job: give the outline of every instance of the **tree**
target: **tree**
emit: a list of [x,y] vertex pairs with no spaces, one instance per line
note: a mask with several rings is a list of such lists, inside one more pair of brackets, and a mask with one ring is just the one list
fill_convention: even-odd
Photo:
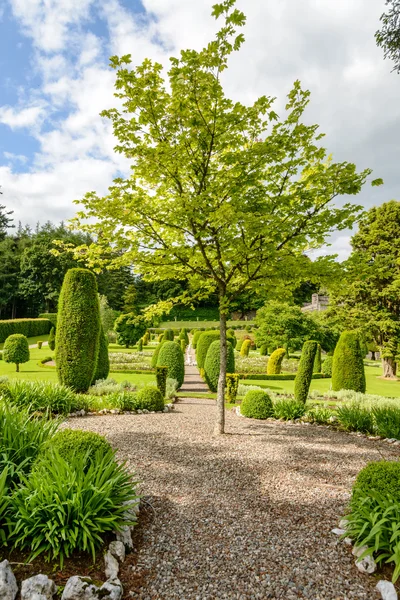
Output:
[[116,319],[117,315],[115,311],[110,307],[106,296],[100,294],[99,299],[100,317],[104,333],[107,337],[108,332],[112,331],[114,328],[114,323]]
[[16,371],[19,372],[19,365],[29,361],[30,357],[29,345],[28,340],[25,335],[19,334],[13,334],[6,339],[4,343],[3,352],[3,358],[5,362],[12,363],[16,364]]
[[390,7],[388,11],[382,14],[380,18],[382,25],[381,29],[376,32],[375,36],[377,44],[379,47],[383,48],[385,60],[387,57],[394,62],[394,66],[393,70],[400,73],[400,0],[386,0],[386,5]]
[[358,392],[365,393],[366,389],[366,384],[365,373],[358,332],[350,331],[344,331],[341,335],[334,352],[332,364],[332,389],[338,391],[343,389],[348,390],[354,390]]
[[359,230],[351,240],[352,252],[349,258],[344,264],[343,276],[334,289],[332,289],[331,308],[329,312],[333,312],[343,328],[358,330],[368,340],[373,339],[381,352],[384,377],[393,378],[396,374],[396,362],[399,352],[400,328],[400,246],[396,241],[400,239],[400,202],[393,200],[378,207],[374,207],[365,213],[360,221]]
[[256,340],[258,346],[267,344],[268,348],[274,349],[278,347],[284,347],[288,355],[290,351],[299,349],[305,341],[318,338],[318,325],[309,314],[302,312],[299,306],[274,301],[269,303],[257,311],[256,322],[259,327],[256,331]]
[[[316,125],[305,125],[301,120],[311,95],[296,81],[288,97],[285,115],[281,120],[273,108],[274,99],[263,95],[249,107],[225,97],[221,81],[231,53],[240,49],[245,37],[236,30],[245,24],[245,14],[234,8],[235,0],[225,0],[213,7],[213,16],[224,18],[224,24],[214,39],[202,51],[184,50],[179,58],[172,58],[167,83],[162,78],[162,66],[148,59],[132,70],[130,55],[111,58],[111,66],[117,70],[116,93],[124,108],[105,110],[102,115],[111,119],[117,141],[116,150],[132,161],[132,172],[128,179],[117,178],[105,199],[89,192],[83,200],[83,209],[74,221],[77,226],[98,238],[87,250],[88,265],[101,267],[104,247],[111,241],[122,253],[117,264],[132,265],[147,280],[188,280],[190,289],[174,301],[192,302],[191,289],[204,296],[216,292],[220,314],[220,372],[215,433],[224,433],[224,397],[227,355],[226,322],[232,304],[245,290],[252,289],[255,294],[297,278],[304,250],[319,247],[335,228],[344,229],[352,225],[359,208],[347,203],[337,208],[331,204],[335,197],[359,192],[371,171],[357,172],[354,164],[332,162],[320,144],[321,136]],[[163,302],[156,309],[163,312],[171,307],[173,302]]]
[[5,211],[6,207],[4,205],[0,204],[0,241],[1,241],[5,238],[7,229],[11,227],[15,227],[12,225],[13,219],[9,216],[13,214],[13,211]]
[[140,315],[138,316],[132,313],[127,314],[123,314],[116,319],[114,328],[117,335],[118,344],[123,345],[127,348],[136,344],[146,331],[148,326],[148,323],[144,317]]

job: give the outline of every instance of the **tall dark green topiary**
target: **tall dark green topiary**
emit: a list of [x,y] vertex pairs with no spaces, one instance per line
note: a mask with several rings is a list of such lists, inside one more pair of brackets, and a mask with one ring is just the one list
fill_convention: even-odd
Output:
[[321,359],[321,347],[319,343],[318,343],[314,361],[313,370],[314,373],[321,373],[321,368],[322,364]]
[[22,334],[12,334],[5,340],[3,350],[3,360],[8,363],[12,363],[16,364],[16,371],[19,372],[19,365],[23,363],[28,362],[30,358],[29,343],[27,338]]
[[332,366],[332,390],[337,391],[344,389],[354,390],[365,394],[366,386],[365,374],[362,353],[361,352],[358,333],[353,331],[346,331],[341,334],[334,352]]
[[157,387],[161,394],[164,399],[166,395],[166,386],[168,374],[168,367],[166,366],[157,366],[156,369],[156,377]]
[[313,368],[318,346],[318,342],[314,341],[306,341],[303,345],[299,365],[294,384],[294,390],[295,400],[301,402],[305,403],[307,399],[313,372]]
[[95,374],[93,379],[93,383],[99,380],[103,380],[108,378],[110,367],[108,348],[108,344],[107,339],[104,333],[103,327],[100,324],[99,350],[96,369]]
[[140,338],[137,344],[137,348],[138,352],[142,352],[143,350],[143,338]]
[[327,355],[324,360],[321,367],[321,373],[330,377],[332,376],[332,369],[333,357],[329,355]]
[[[218,387],[218,381],[220,373],[220,344],[219,340],[215,340],[211,344],[208,349],[204,365],[204,373],[206,382],[212,392],[216,392]],[[235,367],[234,349],[231,343],[227,341],[227,373],[234,373]]]
[[55,350],[56,334],[56,330],[54,326],[53,326],[50,331],[48,342],[48,347],[49,345],[50,350],[54,351]]
[[168,377],[177,380],[178,384],[178,389],[182,386],[184,379],[184,373],[185,369],[184,364],[184,355],[180,346],[178,343],[170,341],[165,341],[162,346],[159,352],[157,362],[157,366],[164,366],[168,367]]
[[78,392],[85,392],[91,384],[96,370],[99,349],[100,327],[100,313],[96,279],[93,273],[86,269],[77,268],[68,270],[65,276],[59,300],[56,337],[56,365],[59,382]]

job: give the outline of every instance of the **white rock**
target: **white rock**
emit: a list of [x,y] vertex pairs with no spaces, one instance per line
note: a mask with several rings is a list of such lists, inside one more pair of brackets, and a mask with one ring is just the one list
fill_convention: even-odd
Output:
[[171,411],[175,409],[175,407],[173,403],[169,403],[165,406]]
[[169,413],[169,409],[168,406],[165,406],[162,412],[167,413]]
[[5,560],[0,563],[0,600],[14,600],[17,594],[18,589],[15,577],[9,564],[8,560]]
[[336,534],[334,535],[340,536],[346,533],[346,530],[341,528],[335,528],[331,530],[331,533]]
[[112,414],[119,414],[120,412],[120,410],[118,409],[111,409],[110,412]]
[[119,564],[117,559],[112,555],[110,551],[107,551],[104,556],[105,568],[105,572],[107,579],[115,579],[118,577],[119,569]]
[[61,600],[98,600],[97,592],[98,588],[92,583],[90,579],[78,576],[74,576],[69,578],[65,587],[62,595]]
[[57,587],[54,582],[45,575],[40,574],[23,581],[21,588],[21,600],[52,600],[54,595],[57,591]]
[[398,600],[398,596],[396,590],[394,586],[391,582],[384,580],[380,580],[377,585],[376,588],[380,593],[383,600]]
[[112,541],[109,546],[109,552],[116,558],[121,562],[124,562],[125,558],[125,547],[123,543],[119,541]]
[[138,409],[137,412],[138,414],[142,414],[144,412],[140,409]]
[[354,546],[352,553],[352,554],[358,558],[359,557],[369,548],[365,545],[363,546]]
[[347,529],[348,523],[349,523],[348,519],[342,518],[339,523],[339,528],[343,529]]
[[99,593],[99,597],[103,600],[121,600],[123,592],[123,588],[121,582],[117,579],[109,580],[104,583],[101,587]]
[[352,539],[349,537],[345,537],[344,540],[343,540],[346,545],[352,545]]
[[124,525],[121,530],[121,531],[116,532],[116,536],[117,540],[118,541],[122,542],[124,544],[125,548],[131,549],[133,548],[133,544],[130,526]]
[[356,560],[356,565],[359,571],[364,573],[371,574],[375,572],[377,568],[377,566],[373,558],[369,555],[368,555],[364,557],[364,558]]

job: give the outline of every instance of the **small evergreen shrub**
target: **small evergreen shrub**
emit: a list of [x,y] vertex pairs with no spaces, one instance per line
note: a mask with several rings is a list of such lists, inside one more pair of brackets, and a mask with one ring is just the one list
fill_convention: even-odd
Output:
[[337,391],[343,389],[354,390],[365,394],[366,386],[365,373],[364,368],[363,359],[360,347],[359,336],[357,332],[346,331],[341,334],[333,355],[332,374],[332,390]]
[[266,356],[268,353],[268,348],[267,344],[262,344],[260,347],[260,355],[262,356]]
[[180,342],[181,349],[184,354],[186,350],[186,345],[187,345],[185,340],[183,339],[181,339]]
[[239,353],[241,350],[242,346],[244,342],[244,339],[238,339],[236,344],[235,348]]
[[390,461],[380,460],[382,461],[371,462],[360,471],[353,486],[351,502],[352,508],[359,504],[361,498],[371,495],[371,492],[380,492],[383,496],[390,495],[394,502],[400,502],[400,461]]
[[182,328],[181,332],[180,333],[179,338],[180,340],[184,340],[186,345],[190,344],[189,343],[189,337],[186,328]]
[[226,373],[226,399],[228,403],[235,403],[237,397],[239,384],[239,375],[236,373]]
[[[218,383],[220,372],[220,342],[218,338],[209,346],[204,364],[204,378],[209,387],[212,392],[216,392],[218,387]],[[235,364],[234,351],[231,343],[227,341],[227,365],[226,369],[228,373],[233,373],[235,370]]]
[[140,338],[137,344],[137,348],[138,352],[142,352],[143,350],[143,340],[144,339]]
[[219,331],[204,331],[201,335],[198,341],[196,349],[196,355],[197,365],[199,369],[203,369],[209,347],[214,341],[219,340],[220,336]]
[[315,356],[313,368],[313,372],[316,373],[321,373],[321,369],[322,365],[321,360],[321,348],[320,344],[317,344],[317,350]]
[[294,394],[297,401],[305,403],[307,399],[312,377],[314,364],[318,346],[318,343],[314,341],[306,341],[303,346],[294,385]]
[[250,418],[261,419],[266,419],[273,416],[274,412],[272,402],[270,396],[265,391],[251,390],[246,393],[241,405],[240,411],[242,415]]
[[108,344],[107,339],[104,333],[103,327],[100,324],[99,349],[97,361],[95,373],[92,384],[93,383],[100,380],[106,380],[109,374],[110,369],[110,365],[108,349]]
[[278,348],[271,354],[268,360],[267,367],[267,374],[269,375],[280,374],[282,362],[285,355],[285,348]]
[[163,335],[163,340],[166,341],[173,341],[174,339],[174,333],[173,329],[166,329]]
[[251,343],[252,343],[250,339],[245,339],[242,344],[241,346],[240,353],[241,356],[245,357],[249,356],[250,346],[251,348]]
[[192,346],[195,350],[196,349],[198,341],[202,333],[200,330],[196,330],[193,335],[192,342]]
[[39,350],[42,349],[42,345],[43,343],[42,341],[38,341],[37,344],[37,346]]
[[164,342],[165,341],[161,340],[156,347],[152,356],[151,363],[151,367],[156,369],[158,358],[159,353]]
[[305,404],[294,399],[282,399],[275,401],[273,406],[274,410],[274,414],[275,418],[279,419],[288,420],[293,420],[302,418],[306,414],[306,409]]
[[48,345],[51,351],[54,351],[55,349],[56,331],[55,327],[53,326],[50,331],[48,342]]
[[154,386],[148,386],[141,389],[136,395],[136,409],[146,409],[150,411],[162,411],[164,408],[164,400],[162,395],[158,388]]
[[321,368],[321,373],[330,377],[332,376],[332,372],[333,356],[329,355],[327,355],[322,363]]
[[182,386],[184,379],[184,373],[185,369],[184,364],[184,355],[181,348],[178,343],[170,341],[165,341],[160,350],[157,361],[157,366],[166,366],[168,369],[168,377],[177,380],[179,388]]
[[97,452],[100,451],[102,455],[111,451],[111,446],[104,436],[91,431],[87,431],[67,429],[58,430],[44,450],[44,454],[50,454],[55,449],[60,456],[68,462],[71,462],[74,456],[83,456],[87,455],[91,461],[95,458]]
[[166,396],[166,386],[168,375],[168,367],[166,366],[157,366],[156,369],[156,375],[157,387],[161,394],[164,399]]
[[16,371],[19,372],[19,365],[23,363],[28,362],[30,358],[29,343],[27,338],[22,334],[13,334],[7,338],[4,344],[3,349],[3,358],[5,362],[10,363],[14,363],[16,366]]

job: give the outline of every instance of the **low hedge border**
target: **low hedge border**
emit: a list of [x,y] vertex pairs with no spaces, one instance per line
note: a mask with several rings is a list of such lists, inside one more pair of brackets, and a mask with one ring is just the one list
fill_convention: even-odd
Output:
[[[259,373],[239,373],[239,379],[262,380],[295,380],[296,373],[285,373],[270,375]],[[331,377],[322,373],[315,373],[312,375],[312,379],[326,379]]]

